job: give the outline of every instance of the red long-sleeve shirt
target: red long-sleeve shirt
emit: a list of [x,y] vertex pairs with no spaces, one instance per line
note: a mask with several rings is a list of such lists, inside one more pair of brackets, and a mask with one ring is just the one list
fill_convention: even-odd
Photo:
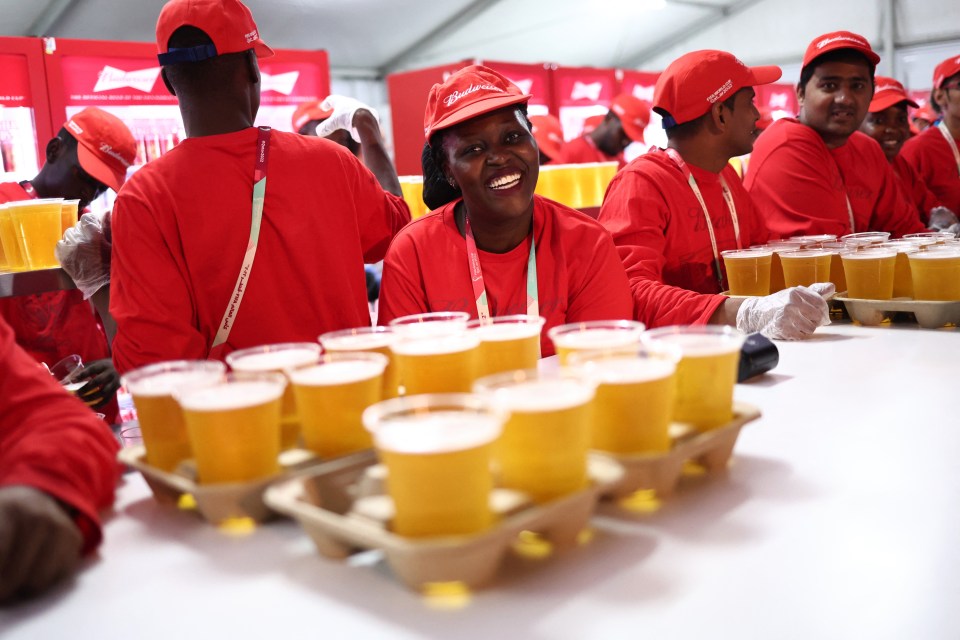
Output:
[[[943,205],[960,215],[960,169],[949,145],[942,133],[936,126],[931,126],[916,136],[906,141],[899,155],[915,169],[920,178]],[[960,147],[960,139],[954,138],[955,143]]]
[[929,190],[914,168],[903,158],[902,154],[897,154],[892,163],[892,167],[898,180],[898,184],[904,194],[916,207],[921,220],[926,225],[929,221],[930,210],[941,205],[939,199]]

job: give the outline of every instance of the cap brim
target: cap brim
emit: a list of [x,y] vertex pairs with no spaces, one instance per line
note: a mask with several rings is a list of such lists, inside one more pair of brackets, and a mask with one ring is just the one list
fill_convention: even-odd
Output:
[[477,116],[505,107],[529,101],[531,96],[527,94],[519,95],[502,96],[498,95],[478,101],[460,110],[455,112],[435,123],[427,130],[426,137],[428,141],[434,132],[456,125]]
[[632,141],[637,142],[644,143],[644,129],[638,127],[634,124],[621,118],[620,122],[624,132]]
[[77,144],[77,155],[80,166],[84,171],[97,180],[117,192],[118,192],[124,183],[126,178],[126,171],[116,171],[90,151],[82,144]]
[[274,56],[275,54],[274,50],[261,40],[257,40],[254,44],[253,48],[257,57],[260,58],[268,58]]
[[918,108],[918,104],[905,95],[886,91],[883,95],[875,97],[871,102],[868,109],[869,113],[876,113],[903,102],[914,108]]
[[778,81],[782,76],[782,70],[779,66],[770,65],[766,66],[749,67],[754,79],[752,86],[769,84]]

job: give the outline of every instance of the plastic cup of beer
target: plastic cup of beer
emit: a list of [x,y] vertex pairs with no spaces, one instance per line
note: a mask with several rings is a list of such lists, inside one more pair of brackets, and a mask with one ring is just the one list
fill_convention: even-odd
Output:
[[914,299],[932,301],[953,301],[960,300],[960,249],[948,247],[940,250],[921,251],[908,255],[913,285]]
[[181,408],[172,394],[180,387],[200,388],[218,382],[224,376],[226,368],[221,362],[198,360],[193,361],[169,361],[146,366],[132,371],[123,376],[123,382],[133,398],[146,450],[147,463],[164,471],[173,471],[181,461],[193,457]]
[[894,277],[897,258],[896,250],[884,248],[880,246],[873,246],[857,250],[849,250],[841,253],[847,285],[847,297],[860,299],[883,300],[888,300],[893,297]]
[[61,204],[61,237],[68,229],[72,228],[77,224],[79,216],[79,199],[72,199],[70,200],[63,200]]
[[399,181],[403,198],[407,204],[410,210],[412,219],[416,219],[426,214],[428,211],[427,207],[423,200],[423,180],[422,176],[400,176]]
[[805,249],[794,251],[786,251],[779,254],[784,276],[784,283],[786,288],[797,286],[808,286],[814,283],[823,282],[829,282],[831,267],[832,256],[830,252],[822,249]]
[[680,359],[677,368],[677,390],[674,408],[674,420],[687,423],[702,431],[713,429],[729,423],[733,417],[733,394],[738,372],[740,352],[745,336],[731,326],[671,326],[648,331],[644,336],[644,341],[654,353],[660,348],[679,349]]
[[829,282],[834,283],[836,292],[844,292],[848,289],[842,260],[840,255],[842,251],[849,250],[849,247],[838,241],[820,243],[820,248],[831,253],[831,264]]
[[822,248],[823,243],[832,242],[837,241],[837,236],[833,234],[816,234],[814,235],[803,235],[793,236],[788,240],[799,242],[802,246],[802,248]]
[[[319,362],[321,350],[320,344],[308,342],[293,342],[265,345],[234,351],[226,356],[226,362],[233,371],[246,373],[269,372],[283,373],[285,370]],[[284,393],[282,418],[281,445],[284,450],[299,447],[300,426],[297,408],[292,388],[288,385]]]
[[364,409],[382,400],[382,378],[389,359],[378,352],[331,352],[323,355],[319,363],[289,370],[287,374],[295,396],[300,418],[301,430],[305,446],[322,458],[335,457],[370,448],[372,444],[370,434],[363,426],[361,418]]
[[642,323],[628,320],[612,320],[608,321],[589,321],[555,326],[548,331],[548,337],[553,343],[561,365],[566,365],[568,356],[575,351],[621,351],[639,345],[641,336],[645,328]]
[[520,315],[510,315],[480,320],[472,320],[467,326],[480,340],[479,353],[478,378],[506,371],[536,368],[540,353],[540,334],[546,319],[538,316]]
[[501,432],[504,416],[479,397],[471,394],[428,394],[387,400],[372,406],[363,413],[363,424],[372,433],[375,449],[388,471],[386,486],[395,508],[392,530],[399,535],[411,537],[466,535],[481,533],[494,525],[494,515],[490,507],[490,495],[494,485],[491,466],[493,444]]
[[404,395],[439,393],[469,392],[476,377],[480,339],[467,330],[468,314],[460,312],[435,312],[402,317],[391,321],[390,326],[400,338],[391,345],[392,356],[396,364],[400,387]]
[[0,207],[0,244],[3,248],[5,271],[23,271],[27,269],[27,264],[22,239],[13,217],[13,202]]
[[740,296],[765,296],[770,294],[770,274],[773,250],[747,249],[745,250],[730,250],[721,252],[725,267],[730,294]]
[[774,251],[771,259],[770,282],[770,293],[775,293],[785,288],[783,271],[779,255],[782,251],[794,251],[802,248],[802,243],[789,240],[772,241],[765,245],[758,245],[750,248],[753,249],[768,249]]
[[509,414],[501,436],[493,450],[499,485],[526,493],[536,502],[545,502],[583,489],[588,483],[587,462],[595,385],[592,380],[575,372],[563,370],[551,374],[541,373],[534,369],[497,374],[480,379],[474,386],[474,391],[487,398],[495,408]]
[[325,351],[334,353],[341,352],[374,352],[383,355],[389,360],[383,375],[383,394],[382,399],[390,399],[398,396],[398,388],[399,382],[396,365],[393,360],[390,346],[398,339],[398,335],[389,327],[377,326],[370,326],[329,332],[319,336],[319,341]]
[[228,374],[219,381],[203,387],[180,387],[173,393],[182,410],[189,440],[195,459],[199,484],[248,482],[271,476],[280,471],[279,461],[282,399],[288,381],[282,373],[241,372]]
[[919,245],[911,240],[900,239],[896,241],[892,240],[879,246],[896,252],[896,257],[894,271],[893,289],[892,294],[893,298],[913,298],[913,286],[909,260],[909,255],[920,251]]
[[618,454],[661,453],[670,450],[669,428],[673,415],[676,387],[676,365],[679,358],[666,353],[658,353],[640,348],[631,353],[612,354],[600,352],[579,352],[571,354],[568,360],[570,368],[592,379],[597,384],[591,428],[591,448]]
[[62,238],[61,221],[62,198],[51,198],[16,202],[12,209],[15,225],[22,240],[28,268],[32,270],[55,268],[60,267],[54,253],[57,242]]
[[881,244],[889,240],[891,234],[888,232],[869,231],[865,232],[852,233],[840,237],[840,241],[848,246],[865,246]]
[[944,231],[929,231],[925,232],[921,232],[908,234],[904,234],[902,238],[910,240],[923,240],[937,244],[942,244],[948,241],[956,239],[956,237],[953,233]]

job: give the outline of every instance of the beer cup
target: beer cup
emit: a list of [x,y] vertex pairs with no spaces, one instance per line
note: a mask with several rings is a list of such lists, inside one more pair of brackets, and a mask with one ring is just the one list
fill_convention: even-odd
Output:
[[676,326],[654,329],[644,334],[644,341],[653,352],[664,348],[679,349],[681,356],[676,370],[677,390],[674,411],[674,420],[687,423],[703,431],[723,426],[733,419],[733,391],[737,378],[740,352],[745,336],[729,326],[702,326]]
[[837,242],[837,236],[833,234],[819,234],[817,235],[804,235],[792,236],[789,240],[797,242],[801,244],[801,248],[822,248],[823,243]]
[[407,204],[411,213],[411,219],[414,220],[426,214],[429,210],[423,200],[423,180],[422,176],[400,176],[399,181],[402,193],[402,197]]
[[[288,369],[315,363],[320,359],[321,348],[319,344],[307,342],[294,342],[266,345],[234,351],[226,356],[226,361],[233,371],[249,373],[266,372],[282,373]],[[292,388],[288,385],[284,393],[282,409],[281,447],[286,450],[299,446],[300,426],[296,403]]]
[[778,240],[772,241],[765,245],[757,245],[750,248],[772,250],[770,276],[770,293],[775,293],[785,288],[783,271],[779,255],[782,252],[799,250],[804,245],[800,242],[789,240]]
[[536,368],[540,353],[540,334],[546,319],[538,316],[520,315],[510,315],[481,320],[472,320],[467,326],[480,340],[479,352],[478,377],[506,371]]
[[396,363],[400,385],[404,395],[433,393],[469,392],[476,375],[480,339],[467,330],[468,313],[460,312],[434,312],[398,318],[390,322],[390,326],[401,338],[391,345],[392,356]]
[[220,361],[168,361],[142,367],[125,374],[122,380],[133,399],[142,433],[148,464],[166,471],[173,471],[182,460],[193,457],[181,408],[173,396],[174,391],[180,387],[201,388],[219,381],[224,375],[226,368]]
[[814,283],[829,282],[832,257],[831,252],[820,249],[806,249],[794,251],[786,251],[779,254],[783,272],[785,289],[796,286],[808,286]]
[[553,343],[561,365],[566,365],[568,356],[575,351],[619,351],[636,347],[640,342],[640,337],[644,329],[644,324],[635,321],[625,320],[611,320],[609,321],[591,321],[567,324],[553,327],[548,332],[548,337]]
[[493,443],[501,433],[504,417],[479,397],[469,394],[429,394],[386,400],[367,409],[362,416],[364,426],[371,432],[378,455],[387,468],[387,491],[394,503],[395,513],[391,530],[402,536],[421,537],[476,534],[488,529],[495,521],[489,502],[493,484],[490,464]]
[[770,294],[770,275],[773,251],[769,250],[747,249],[745,250],[728,250],[721,253],[724,262],[730,294],[740,296],[765,296]]
[[182,409],[189,439],[196,464],[198,481],[203,484],[247,482],[271,476],[279,472],[280,437],[282,400],[287,381],[282,373],[229,373],[219,381],[203,387],[178,387],[174,394]]
[[372,441],[361,420],[361,415],[366,408],[382,400],[382,378],[389,359],[378,352],[335,352],[324,354],[319,363],[289,370],[287,374],[295,396],[305,447],[322,457],[335,457],[372,447]]
[[398,376],[395,362],[393,360],[390,346],[398,339],[398,335],[390,327],[376,326],[370,327],[361,327],[325,333],[319,336],[319,341],[326,352],[373,352],[381,354],[389,360],[383,375],[383,399],[389,399],[398,396]]
[[535,502],[545,502],[583,489],[587,484],[587,454],[590,438],[590,425],[595,388],[592,381],[577,372],[565,371],[550,375],[531,370],[498,374],[480,379],[474,386],[474,391],[489,400],[494,407],[510,415],[494,450],[499,485],[527,493]]
[[632,354],[605,354],[601,352],[576,352],[569,357],[570,368],[593,380],[597,386],[591,426],[591,448],[619,454],[658,453],[669,451],[671,443],[668,431],[673,415],[676,387],[676,363],[679,358],[665,353],[658,354],[641,348]]
[[840,241],[848,246],[860,246],[860,247],[884,243],[891,237],[889,232],[868,231],[864,232],[853,233],[841,236]]
[[895,268],[897,259],[897,253],[895,249],[886,249],[876,244],[859,250],[848,250],[841,253],[847,286],[847,297],[853,298],[879,300],[888,300],[893,297]]
[[61,237],[69,229],[74,227],[78,221],[78,213],[79,200],[75,199],[70,200],[63,200],[61,204]]
[[943,244],[956,238],[956,237],[953,233],[945,231],[929,231],[925,232],[921,232],[908,234],[904,234],[901,238],[909,240],[917,240],[924,241],[924,243]]
[[16,203],[8,203],[0,206],[0,244],[3,248],[5,271],[23,271],[27,269],[26,255],[23,245],[23,241],[13,215]]
[[20,201],[11,207],[15,227],[22,241],[27,267],[32,270],[55,268],[60,267],[54,253],[57,242],[62,238],[61,221],[62,198],[51,198]]
[[913,285],[914,299],[932,301],[953,301],[960,300],[960,249],[950,247],[937,250],[920,251],[908,255],[909,263]]

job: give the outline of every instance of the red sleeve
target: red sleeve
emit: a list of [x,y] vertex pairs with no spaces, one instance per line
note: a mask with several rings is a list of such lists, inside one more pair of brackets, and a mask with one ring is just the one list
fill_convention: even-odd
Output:
[[391,244],[384,259],[378,308],[378,324],[386,326],[393,319],[407,315],[429,312],[423,275],[423,267],[416,244],[411,233],[400,233]]
[[410,210],[403,198],[384,191],[373,174],[350,154],[340,154],[350,166],[345,166],[344,171],[352,178],[354,185],[351,195],[354,202],[361,245],[366,263],[375,263],[382,260],[392,239],[411,219]]
[[107,426],[80,402],[66,392],[27,354],[15,344],[13,332],[0,320],[0,486],[23,485],[35,487],[74,509],[76,521],[84,537],[84,552],[89,552],[98,545],[102,537],[98,511],[112,504],[118,468],[115,459],[118,445]]
[[670,217],[670,212],[661,192],[648,177],[632,171],[620,171],[608,188],[598,219],[611,234],[625,270],[633,297],[635,318],[650,327],[665,326],[677,324],[705,324],[724,300],[724,296],[698,293],[664,284],[662,279],[665,245],[665,233]]
[[916,206],[905,192],[898,188],[897,179],[889,162],[885,162],[877,169],[882,177],[873,216],[870,223],[870,230],[883,231],[889,231],[895,238],[906,234],[926,231],[926,227],[918,215]]

